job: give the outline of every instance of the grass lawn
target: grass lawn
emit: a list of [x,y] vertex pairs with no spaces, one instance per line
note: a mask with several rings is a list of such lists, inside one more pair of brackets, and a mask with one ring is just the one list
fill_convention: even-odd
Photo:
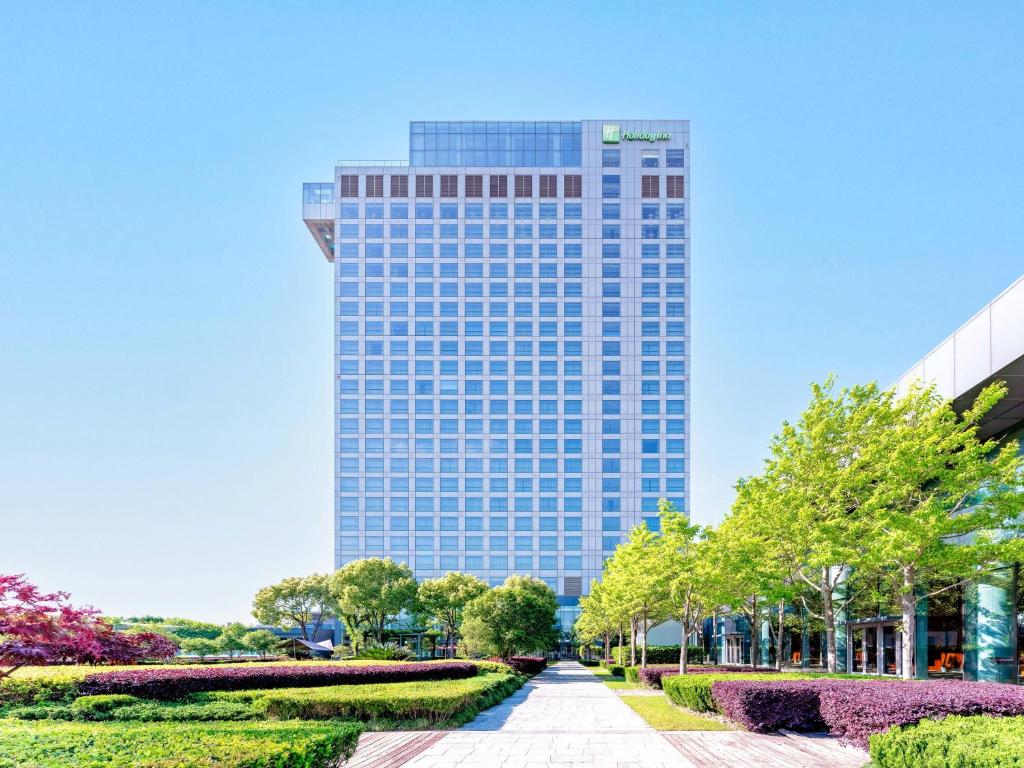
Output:
[[608,668],[600,667],[589,667],[588,669],[604,683],[607,687],[617,690],[634,690],[643,688],[643,686],[626,681],[622,676],[613,676]]
[[732,730],[730,727],[718,721],[676,706],[664,696],[635,696],[623,695],[622,700],[642,717],[651,726],[660,731],[715,731]]

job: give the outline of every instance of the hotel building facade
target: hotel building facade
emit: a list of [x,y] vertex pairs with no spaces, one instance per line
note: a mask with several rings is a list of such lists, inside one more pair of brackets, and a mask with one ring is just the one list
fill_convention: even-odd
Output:
[[457,570],[476,574],[494,586],[513,573],[538,576],[560,596],[562,627],[570,627],[574,607],[617,544],[643,519],[656,528],[658,498],[668,498],[689,512],[690,198],[688,121],[616,120],[547,122],[411,122],[408,161],[339,161],[331,181],[303,185],[303,219],[334,271],[335,565],[368,556],[387,556],[410,564],[418,580]]

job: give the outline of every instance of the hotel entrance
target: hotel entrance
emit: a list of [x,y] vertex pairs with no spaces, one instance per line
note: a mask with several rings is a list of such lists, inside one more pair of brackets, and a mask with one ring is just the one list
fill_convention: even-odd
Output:
[[848,668],[850,672],[864,674],[898,676],[901,671],[901,639],[896,620],[883,620],[873,619],[848,623],[850,641],[848,645]]

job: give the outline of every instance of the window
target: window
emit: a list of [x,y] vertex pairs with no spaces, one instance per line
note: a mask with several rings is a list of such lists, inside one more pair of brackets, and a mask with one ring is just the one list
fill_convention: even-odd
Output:
[[607,175],[602,175],[602,198],[620,198],[620,175]]
[[602,149],[602,167],[620,167],[620,149]]
[[515,175],[515,197],[532,197],[532,176],[528,175]]
[[383,175],[366,175],[365,180],[366,187],[365,194],[366,197],[384,197],[384,192]]
[[417,174],[416,177],[416,197],[433,197],[433,176]]
[[658,150],[641,150],[641,166],[647,168],[655,168],[659,166],[659,154]]
[[[563,181],[563,192],[565,198],[582,198],[582,176],[575,174],[565,175]],[[568,214],[565,216],[568,218]]]
[[658,198],[660,194],[659,176],[655,175],[643,175],[641,189],[643,198]]
[[458,175],[444,174],[440,176],[440,197],[458,197]]
[[547,198],[557,197],[557,175],[543,174],[539,176],[539,189],[540,197]]
[[358,188],[358,175],[341,174],[340,177],[340,197],[358,197],[359,193]]
[[391,197],[408,197],[408,176],[400,175],[394,175],[390,177],[390,191]]
[[684,167],[684,149],[668,149],[666,152],[666,167]]
[[684,176],[680,175],[671,175],[666,177],[666,184],[667,196],[670,198],[681,198],[685,197],[684,190]]
[[[490,197],[494,198],[498,197],[503,198],[508,196],[507,176],[501,175],[493,175],[489,177]],[[492,205],[492,218],[494,218],[493,209]]]
[[465,196],[470,197],[479,198],[483,196],[483,179],[482,175],[467,175],[465,178]]

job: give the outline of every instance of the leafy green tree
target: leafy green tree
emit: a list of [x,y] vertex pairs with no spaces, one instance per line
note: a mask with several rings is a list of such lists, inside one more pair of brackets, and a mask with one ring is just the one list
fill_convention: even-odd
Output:
[[1018,560],[1024,555],[1024,541],[1016,536],[1022,530],[1024,459],[1019,456],[1016,440],[1002,444],[978,439],[978,424],[1007,393],[1006,385],[1000,382],[987,386],[961,416],[930,387],[916,387],[899,400],[890,392],[882,399],[890,418],[880,426],[869,447],[877,471],[870,500],[873,528],[868,538],[870,557],[868,568],[887,584],[898,600],[902,615],[902,676],[912,677],[915,645],[915,615],[917,602],[953,585],[960,585],[1000,563]]
[[253,602],[253,616],[262,623],[274,626],[299,628],[303,639],[308,640],[315,639],[324,619],[337,613],[338,607],[336,597],[332,590],[330,576],[314,574],[310,576],[287,578],[278,583],[261,589],[257,592]]
[[507,661],[515,654],[549,650],[557,641],[558,635],[555,625],[557,606],[556,596],[544,582],[532,577],[515,575],[509,577],[502,586],[488,590],[468,603],[465,609],[461,632],[467,653],[495,655]]
[[812,384],[812,399],[795,424],[786,422],[772,441],[764,475],[741,484],[736,501],[746,509],[746,519],[738,528],[771,545],[773,557],[791,565],[790,581],[799,582],[818,592],[826,637],[828,671],[837,671],[836,620],[857,594],[850,581],[851,572],[863,565],[872,529],[872,515],[868,505],[874,478],[872,451],[867,450],[884,420],[885,412],[876,383],[837,390],[831,376],[823,384]]
[[486,583],[473,575],[457,572],[449,572],[442,577],[434,579],[427,579],[420,583],[417,592],[418,609],[429,617],[429,620],[441,626],[446,634],[446,644],[454,656],[453,646],[462,622],[464,610],[468,603],[488,590]]
[[245,649],[259,654],[261,658],[266,658],[268,654],[275,652],[278,648],[281,642],[280,638],[268,630],[255,630],[247,633],[243,638]]
[[581,598],[580,603],[581,610],[574,626],[574,630],[580,643],[589,644],[600,639],[603,645],[603,655],[606,662],[611,660],[611,636],[621,629],[621,624],[614,613],[604,583],[594,578],[591,583],[589,593]]
[[220,651],[233,658],[236,653],[242,652],[248,650],[246,638],[249,631],[243,624],[235,622],[225,625],[221,634],[217,641]]
[[670,569],[672,564],[666,554],[664,539],[651,531],[644,523],[633,528],[627,542],[620,545],[607,565],[607,577],[611,585],[611,592],[630,617],[631,635],[631,662],[635,663],[635,636],[641,633],[640,666],[646,666],[647,635],[650,629],[669,617],[669,586],[671,579]]
[[351,562],[336,571],[330,578],[330,588],[339,609],[344,615],[362,618],[378,644],[383,643],[383,634],[387,625],[396,621],[403,611],[412,611],[415,607],[417,587],[411,568],[405,563],[398,564],[390,558],[367,558]]
[[204,637],[192,637],[181,640],[181,649],[187,653],[196,655],[202,660],[209,656],[217,654],[220,650],[220,643],[216,640]]
[[705,618],[712,615],[716,606],[716,595],[711,583],[713,577],[706,554],[705,534],[700,526],[690,524],[688,518],[666,499],[660,499],[659,512],[663,542],[663,554],[669,574],[667,609],[670,616],[680,623],[680,647],[679,670],[682,675],[687,673],[690,637],[700,629]]

